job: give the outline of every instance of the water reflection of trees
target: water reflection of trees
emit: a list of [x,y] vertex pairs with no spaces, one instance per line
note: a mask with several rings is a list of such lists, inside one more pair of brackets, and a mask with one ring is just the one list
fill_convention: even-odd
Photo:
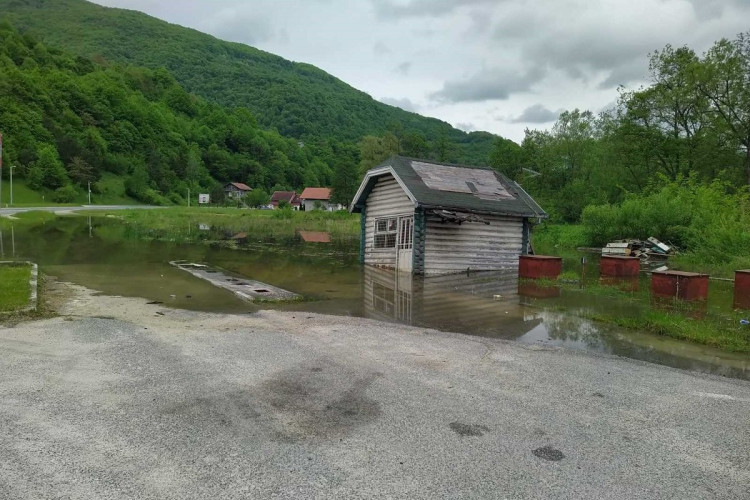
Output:
[[549,338],[561,342],[576,342],[584,344],[590,348],[600,350],[607,344],[601,330],[589,320],[576,316],[557,313],[549,311],[541,311],[539,314],[542,318]]

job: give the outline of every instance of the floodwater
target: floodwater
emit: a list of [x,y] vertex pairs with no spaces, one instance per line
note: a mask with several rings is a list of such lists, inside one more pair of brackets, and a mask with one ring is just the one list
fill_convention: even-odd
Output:
[[[652,306],[647,299],[648,280],[605,284],[628,292],[608,294],[598,278],[596,258],[589,256],[584,287],[547,287],[519,281],[513,272],[472,273],[430,278],[422,278],[359,265],[358,240],[338,241],[322,234],[305,234],[283,239],[228,232],[196,224],[193,242],[173,242],[144,239],[144,232],[113,218],[59,217],[51,222],[34,225],[4,222],[0,228],[0,259],[26,259],[35,261],[46,274],[110,294],[145,298],[172,307],[214,312],[251,313],[264,308],[359,316],[479,336],[506,339],[538,346],[556,346],[605,353],[736,378],[750,379],[750,356],[725,352],[701,345],[633,331],[585,318],[602,314],[630,317],[641,315]],[[214,266],[240,278],[259,281],[303,295],[303,302],[252,304],[168,264],[177,259]],[[732,283],[711,282],[708,304],[702,309],[685,311],[694,318],[731,312]],[[578,259],[567,259],[564,269],[581,271]],[[209,244],[200,240],[226,240],[221,244]],[[595,284],[597,292],[588,289]]]

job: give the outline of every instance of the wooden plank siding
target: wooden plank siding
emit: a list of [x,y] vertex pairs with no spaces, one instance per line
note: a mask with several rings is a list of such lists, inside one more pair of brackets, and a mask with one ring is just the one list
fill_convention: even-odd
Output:
[[447,222],[443,223],[439,217],[431,215],[427,217],[425,245],[424,275],[447,274],[470,270],[497,270],[511,268],[517,268],[519,255],[522,254],[523,238],[523,218],[492,215],[483,215],[482,218],[490,222],[489,225],[479,222],[465,222],[461,225]]
[[414,205],[392,175],[388,175],[379,178],[368,197],[365,215],[365,236],[364,263],[370,265],[395,268],[397,252],[396,248],[374,249],[375,220],[379,218],[414,214]]

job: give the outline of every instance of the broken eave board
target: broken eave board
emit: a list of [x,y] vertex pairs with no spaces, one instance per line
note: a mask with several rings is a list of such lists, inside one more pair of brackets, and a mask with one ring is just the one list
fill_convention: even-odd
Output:
[[428,210],[426,214],[437,216],[444,222],[456,223],[460,225],[464,222],[480,222],[489,225],[489,221],[474,214],[457,212],[445,210]]

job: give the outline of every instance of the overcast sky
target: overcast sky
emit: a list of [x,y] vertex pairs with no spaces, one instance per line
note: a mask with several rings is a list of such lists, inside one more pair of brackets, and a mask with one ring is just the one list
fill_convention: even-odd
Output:
[[245,43],[292,60],[314,64],[381,101],[444,120],[463,130],[487,130],[521,142],[525,128],[549,128],[561,110],[579,108],[597,112],[616,101],[618,84],[634,89],[647,81],[648,54],[669,44],[686,45],[701,53],[722,37],[731,38],[750,28],[750,0],[293,0],[95,0],[99,4],[138,10],[173,23],[191,27],[223,39]]

